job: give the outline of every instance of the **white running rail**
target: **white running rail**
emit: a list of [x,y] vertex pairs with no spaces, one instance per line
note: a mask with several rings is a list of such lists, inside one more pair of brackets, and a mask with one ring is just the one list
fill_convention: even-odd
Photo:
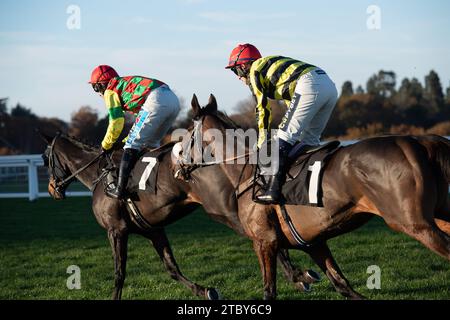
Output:
[[[48,197],[50,196],[47,191],[41,193],[39,189],[38,168],[44,166],[43,160],[40,154],[34,154],[32,155],[22,155],[0,156],[0,198],[27,198],[32,201],[40,197]],[[19,178],[23,175],[27,177],[23,180],[27,180],[28,184],[28,192],[8,192],[10,191],[3,192],[4,186],[1,186],[10,179]],[[65,194],[68,196],[89,196],[93,193],[89,191],[72,191]]]

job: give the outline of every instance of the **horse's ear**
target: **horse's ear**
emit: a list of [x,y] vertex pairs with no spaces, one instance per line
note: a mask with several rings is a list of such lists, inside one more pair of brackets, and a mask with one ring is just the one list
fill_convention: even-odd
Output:
[[35,131],[39,136],[46,144],[50,144],[52,141],[53,139],[54,138],[45,134],[40,130],[36,128]]
[[193,118],[197,118],[200,114],[201,110],[201,107],[199,103],[196,95],[194,93],[191,101],[191,105],[193,113]]
[[213,113],[217,112],[217,102],[215,96],[212,94],[210,94],[210,95],[207,107],[206,108],[208,112],[209,113]]

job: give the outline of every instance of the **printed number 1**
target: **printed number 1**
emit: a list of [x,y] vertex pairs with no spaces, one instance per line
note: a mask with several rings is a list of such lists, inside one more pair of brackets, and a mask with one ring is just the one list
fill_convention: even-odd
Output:
[[319,175],[321,168],[321,161],[315,161],[313,165],[308,167],[308,171],[311,171],[310,181],[309,188],[309,202],[312,204],[317,204],[318,202],[318,196],[317,198],[318,191]]

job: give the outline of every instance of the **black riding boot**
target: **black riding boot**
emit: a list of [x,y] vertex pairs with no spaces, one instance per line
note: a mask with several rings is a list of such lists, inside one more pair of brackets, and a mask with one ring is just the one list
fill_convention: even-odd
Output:
[[290,144],[280,139],[279,142],[279,163],[277,172],[273,175],[269,176],[268,181],[265,187],[265,193],[261,195],[256,197],[256,202],[264,204],[279,204],[281,197],[281,188],[285,181],[287,166],[288,168],[288,155],[292,147]]
[[138,157],[139,150],[135,149],[128,148],[123,151],[122,159],[120,164],[117,184],[114,189],[105,189],[106,193],[109,197],[117,199],[122,199],[124,195],[125,188],[126,188],[129,176],[134,165]]

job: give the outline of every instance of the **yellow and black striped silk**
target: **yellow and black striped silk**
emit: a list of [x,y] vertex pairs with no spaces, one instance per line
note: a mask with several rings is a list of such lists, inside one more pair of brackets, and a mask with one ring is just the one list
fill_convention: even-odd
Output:
[[280,56],[267,56],[254,61],[249,72],[250,82],[250,86],[257,102],[256,110],[259,134],[258,147],[261,147],[266,138],[266,130],[268,130],[272,119],[270,105],[267,99],[284,100],[288,107],[291,101],[299,77],[315,68],[315,66],[291,58]]

